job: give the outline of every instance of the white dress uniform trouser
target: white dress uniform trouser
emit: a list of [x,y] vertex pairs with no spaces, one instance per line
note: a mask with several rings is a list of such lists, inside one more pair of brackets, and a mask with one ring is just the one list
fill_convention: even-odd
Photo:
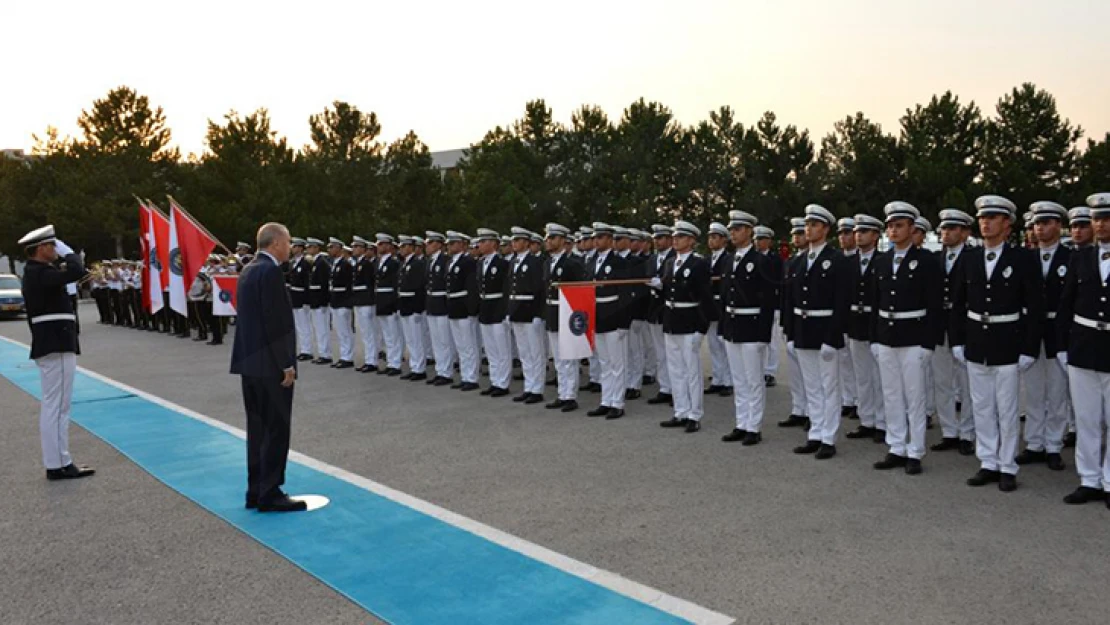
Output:
[[645,320],[632,320],[626,343],[626,376],[625,389],[641,390],[645,366],[643,336],[643,327],[647,325]]
[[563,400],[576,400],[579,381],[579,363],[575,360],[560,359],[558,347],[558,332],[547,332],[547,338],[552,354],[557,377],[558,399]]
[[512,335],[515,339],[521,363],[522,372],[524,377],[524,392],[542,395],[546,378],[546,353],[544,337],[544,322],[540,319],[534,319],[530,322],[511,322]]
[[652,340],[653,346],[657,359],[657,380],[659,388],[659,392],[663,394],[672,394],[672,388],[670,372],[667,364],[666,355],[665,339],[661,323],[649,323],[648,325]]
[[508,389],[511,381],[512,361],[510,343],[510,333],[508,324],[502,321],[490,324],[479,323],[482,341],[489,364],[489,377],[491,386]]
[[316,353],[319,358],[325,358],[329,359],[332,357],[330,335],[330,309],[326,306],[322,306],[311,310],[312,326],[316,344]]
[[767,349],[764,367],[764,375],[769,376],[777,376],[780,364],[780,350],[781,346],[784,342],[784,337],[780,323],[781,313],[776,310],[774,316],[771,339]]
[[850,339],[848,345],[848,350],[851,354],[857,391],[857,412],[862,426],[887,430],[886,421],[883,403],[883,386],[879,365],[871,351],[869,342]]
[[[857,385],[853,358],[850,349],[846,348],[839,350],[839,366],[841,385],[841,403],[842,407],[846,407],[850,406],[858,408]],[[846,341],[848,340],[845,334]]]
[[935,352],[929,354],[926,360],[925,377],[925,409],[927,415],[935,415],[937,410],[935,399],[935,378],[932,363]]
[[818,349],[795,349],[803,378],[805,382],[806,411],[811,423],[807,440],[816,441],[829,445],[835,445],[840,422],[841,406],[841,395],[839,387],[839,354],[834,355],[830,361],[823,360]]
[[1036,451],[1046,451],[1050,453],[1060,453],[1063,447],[1063,440],[1068,424],[1068,408],[1067,404],[1068,382],[1066,374],[1055,358],[1049,359],[1045,357],[1043,342],[1039,356],[1032,366],[1024,373],[1025,391],[1024,399],[1026,418],[1024,426],[1024,436],[1027,450]]
[[669,334],[665,334],[666,357],[671,379],[675,418],[700,421],[704,413],[704,395],[701,347],[704,335],[700,333],[680,334]]
[[973,414],[974,410],[973,402],[969,399],[962,402],[961,409],[958,415],[955,408],[957,397],[969,398],[967,366],[954,359],[946,340],[945,344],[937,346],[932,359],[932,364],[935,398],[936,414],[940,423],[943,437],[970,441],[974,440],[975,435]]
[[422,315],[421,323],[423,330],[423,343],[425,350],[425,354],[427,358],[433,357],[434,351],[434,344],[431,335],[431,330],[428,316],[426,313]]
[[1110,453],[1104,453],[1103,446],[1104,428],[1110,428],[1110,374],[1068,365],[1068,374],[1072,400],[1076,416],[1076,445],[1075,462],[1082,486],[1110,491]]
[[387,368],[400,369],[403,361],[404,341],[399,314],[395,312],[389,315],[375,315],[381,331],[386,348],[386,358]]
[[339,346],[339,359],[342,361],[353,362],[354,354],[354,338],[352,324],[353,312],[351,308],[340,307],[330,309],[332,324],[335,329]]
[[425,315],[425,319],[430,332],[432,353],[435,360],[435,368],[436,376],[453,380],[454,372],[454,366],[456,359],[456,350],[452,340],[452,336],[448,317],[444,315]]
[[297,343],[298,355],[306,354],[311,355],[313,352],[313,335],[311,309],[307,306],[302,306],[294,309],[294,313],[295,329],[297,337]]
[[1020,426],[1018,411],[1019,377],[1017,365],[990,366],[969,362],[968,367],[971,400],[974,405],[976,444],[976,453],[981,463],[981,468],[1016,475],[1019,467],[1014,461],[1017,450]]
[[41,394],[40,417],[40,435],[45,469],[60,469],[72,463],[68,446],[71,403],[76,366],[76,353],[50,353],[34,360],[40,372]]
[[762,377],[768,347],[766,343],[737,343],[725,341],[725,346],[730,370],[735,412],[736,428],[750,432],[760,432],[765,409],[766,387]]
[[595,334],[596,353],[600,372],[599,379],[602,389],[602,397],[599,405],[623,410],[624,404],[626,373],[627,337],[628,329],[618,329],[610,332]]
[[426,358],[424,338],[424,313],[414,313],[409,315],[399,317],[405,344],[409,358],[410,373],[421,374],[426,372]]
[[659,360],[650,324],[646,320],[642,320],[639,325],[640,331],[640,342],[643,348],[644,356],[643,355],[644,365],[643,370],[644,376],[649,376],[654,378],[658,378],[659,366]]
[[715,321],[710,323],[706,336],[709,348],[711,367],[711,385],[732,386],[732,375],[729,369],[730,363],[726,348],[726,343],[718,334],[719,322]]
[[374,306],[356,306],[354,312],[356,323],[362,342],[364,353],[364,363],[376,367],[378,360],[378,349],[379,339]]
[[805,381],[801,364],[799,360],[797,349],[790,349],[788,345],[786,350],[788,361],[789,388],[791,397],[791,415],[801,416],[804,417],[808,415],[807,399]]
[[[480,375],[480,357],[476,338],[478,322],[475,316],[458,319],[448,319],[452,341],[459,360],[460,368],[460,378],[463,383],[477,383]],[[452,373],[446,377],[453,377]]]
[[920,346],[897,347],[875,344],[880,371],[886,372],[882,379],[884,410],[886,421],[886,442],[892,454],[906,458],[921,459],[925,454],[926,419],[925,408],[925,372],[928,366],[929,351]]

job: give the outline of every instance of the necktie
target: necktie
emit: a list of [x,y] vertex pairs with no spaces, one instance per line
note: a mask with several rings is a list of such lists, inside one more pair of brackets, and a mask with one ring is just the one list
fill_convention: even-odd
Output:
[[865,267],[866,267],[869,261],[869,258],[863,258],[861,261],[861,265]]
[[1101,260],[1103,261],[1110,260],[1110,252],[1103,252],[1101,255]]
[[816,254],[811,252],[808,256],[808,260],[812,261],[815,260],[816,256]]
[[894,264],[900,264],[902,257],[896,256],[894,259]]
[[997,258],[997,254],[994,252],[989,252],[986,257],[988,261],[993,261]]
[[950,253],[947,258],[948,258],[949,261],[951,261],[955,260],[956,255],[954,253]]
[[1047,253],[1046,253],[1042,255],[1043,262],[1044,261],[1049,261],[1051,257],[1051,254]]

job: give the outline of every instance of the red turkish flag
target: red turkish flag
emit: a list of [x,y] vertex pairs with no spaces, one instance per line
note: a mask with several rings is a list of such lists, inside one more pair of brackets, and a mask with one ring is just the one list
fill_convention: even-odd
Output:
[[177,245],[180,252],[182,273],[186,284],[191,284],[193,280],[205,265],[208,257],[216,247],[217,243],[199,223],[181,207],[171,200],[171,210],[177,237]]

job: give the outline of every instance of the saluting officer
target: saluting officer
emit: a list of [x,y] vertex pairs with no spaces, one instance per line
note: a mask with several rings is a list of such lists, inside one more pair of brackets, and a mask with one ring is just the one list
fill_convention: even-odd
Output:
[[375,316],[378,322],[386,348],[386,367],[378,370],[378,375],[400,376],[404,349],[404,342],[399,315],[399,301],[397,289],[400,264],[395,255],[395,238],[387,233],[377,233],[375,237],[378,251],[377,267],[375,273]]
[[839,350],[845,347],[844,339],[851,298],[851,273],[844,255],[827,244],[828,235],[835,223],[832,213],[820,205],[810,203],[805,210],[805,237],[809,247],[805,256],[799,258],[794,267],[795,277],[787,289],[784,322],[790,342],[788,347],[795,351],[802,370],[805,387],[807,411],[810,421],[807,443],[794,449],[797,454],[815,454],[818,460],[828,459],[836,454],[835,446],[841,413],[839,381]]
[[921,460],[926,452],[926,370],[931,366],[928,360],[937,342],[944,319],[941,270],[933,254],[913,244],[913,234],[920,211],[908,203],[896,200],[885,205],[887,235],[894,247],[876,264],[874,296],[871,300],[872,351],[882,372],[883,404],[887,428],[886,441],[890,453],[872,466],[879,471],[902,467],[908,476],[922,473]]
[[423,321],[425,307],[426,287],[426,272],[424,262],[416,253],[416,241],[414,237],[402,234],[398,238],[400,255],[402,259],[397,283],[400,321],[404,341],[409,357],[409,372],[401,376],[401,380],[426,380],[426,351]]
[[[842,403],[841,416],[846,417],[858,416],[857,383],[855,377],[854,365],[850,349],[846,348],[839,351],[839,371],[840,369]],[[855,239],[855,220],[851,217],[839,218],[837,225],[838,244],[842,252],[850,261],[854,260],[857,253],[857,245]],[[850,262],[849,267],[856,263]]]
[[1096,245],[1087,246],[1073,253],[1060,300],[1057,328],[1059,335],[1057,362],[1067,368],[1071,397],[1075,409],[1077,436],[1075,460],[1081,486],[1063,499],[1067,504],[1081,504],[1092,501],[1109,500],[1106,493],[1110,491],[1110,453],[1105,452],[1104,431],[1110,424],[1110,340],[1110,193],[1104,192],[1088,196]]
[[864,214],[857,214],[854,218],[854,235],[856,242],[856,253],[849,260],[854,285],[847,328],[848,350],[852,358],[857,402],[857,413],[860,423],[857,429],[845,435],[850,439],[868,439],[878,443],[886,442],[886,418],[883,403],[883,384],[878,362],[871,350],[872,338],[872,319],[876,274],[875,267],[884,258],[884,253],[876,249],[884,224],[883,220]]
[[509,394],[512,364],[509,330],[506,319],[510,264],[505,258],[497,253],[498,233],[492,229],[480,228],[476,232],[482,257],[479,263],[478,289],[480,298],[478,312],[478,320],[482,341],[489,364],[490,385],[479,394],[494,397],[500,397]]
[[546,225],[546,243],[550,258],[543,265],[543,282],[546,287],[546,297],[545,318],[548,342],[552,353],[557,378],[558,398],[544,406],[548,409],[559,409],[563,412],[571,412],[578,408],[577,397],[579,370],[578,363],[574,360],[561,358],[558,343],[559,319],[559,283],[584,281],[585,277],[585,268],[581,260],[574,255],[563,252],[565,239],[569,234],[569,229],[559,224],[550,223]]
[[777,278],[770,267],[769,257],[759,252],[753,242],[754,229],[758,222],[757,217],[742,211],[730,211],[728,229],[736,253],[728,255],[720,287],[722,315],[718,331],[725,342],[734,400],[735,428],[721,439],[726,442],[741,441],[743,446],[751,446],[760,443],[767,387],[763,375],[768,345],[771,340],[775,312],[779,307]]
[[24,248],[27,259],[23,278],[22,291],[32,338],[30,357],[39,369],[41,383],[40,436],[47,480],[82,478],[93,474],[95,470],[73,464],[68,447],[68,435],[73,384],[76,367],[76,357],[80,352],[72,303],[66,291],[66,284],[77,282],[86,275],[80,256],[61,240],[56,239],[53,225],[48,225],[28,233],[17,244]]
[[718,306],[714,301],[709,262],[692,250],[701,231],[690,222],[677,221],[673,228],[674,258],[667,261],[661,281],[663,302],[663,328],[674,401],[674,417],[659,424],[666,428],[683,428],[687,434],[700,431],[700,422],[704,413],[704,397],[701,352],[702,341],[709,328],[709,309]]
[[456,352],[452,341],[447,308],[448,292],[446,281],[449,260],[446,254],[442,251],[446,241],[445,235],[435,231],[425,231],[425,237],[427,254],[425,258],[426,276],[426,320],[429,330],[431,342],[431,352],[435,362],[435,377],[427,381],[428,385],[443,386],[452,384],[456,359]]
[[[626,372],[627,336],[631,321],[627,305],[628,293],[625,286],[601,285],[595,289],[596,322],[595,327],[595,345],[600,373],[601,401],[598,407],[588,412],[587,416],[614,419],[624,416],[624,408],[627,376]],[[628,262],[614,251],[615,226],[596,221],[593,226],[596,255],[587,267],[589,279],[600,281],[624,280],[628,278]]]
[[720,222],[711,222],[708,229],[707,244],[711,252],[707,260],[710,267],[711,279],[715,279],[711,283],[715,305],[705,312],[710,323],[707,335],[711,365],[710,385],[704,391],[726,397],[732,394],[732,377],[729,367],[729,360],[725,347],[725,342],[719,332],[719,324],[721,320],[721,279],[728,269],[730,258],[726,250],[729,238],[729,230]]
[[[754,230],[755,243],[758,251],[766,259],[766,267],[775,284],[775,296],[777,302],[781,302],[781,291],[784,273],[784,263],[774,246],[775,231],[766,226],[757,225]],[[776,306],[772,328],[772,336],[767,351],[764,367],[764,380],[766,387],[770,388],[777,385],[776,379],[780,363],[779,351],[780,345],[784,342],[781,324],[781,306]]]
[[351,246],[354,263],[351,291],[351,301],[355,324],[362,341],[364,356],[364,364],[355,370],[361,373],[368,373],[377,371],[378,349],[378,335],[374,312],[374,256],[368,253],[372,247],[369,241],[357,235],[352,238]]
[[1043,462],[1052,470],[1062,470],[1066,467],[1061,455],[1068,422],[1067,383],[1065,371],[1055,360],[1059,351],[1056,318],[1072,250],[1060,244],[1062,225],[1067,213],[1062,205],[1049,201],[1033,202],[1030,207],[1038,244],[1037,252],[1044,288],[1044,317],[1041,327],[1042,336],[1036,362],[1024,373],[1025,424],[1024,429],[1025,448],[1016,458],[1017,464],[1021,465]]
[[308,253],[313,256],[309,287],[309,297],[308,301],[312,315],[313,334],[315,339],[317,357],[314,364],[332,364],[330,335],[329,290],[332,264],[329,256],[320,251],[324,244],[320,239],[309,237],[307,241],[308,245]]
[[1017,209],[1010,200],[995,194],[976,198],[975,203],[983,247],[971,249],[954,292],[950,334],[953,353],[957,360],[968,363],[971,401],[974,405],[976,452],[981,464],[980,470],[966,482],[972,487],[998,482],[1001,492],[1016,490],[1018,466],[1015,462],[1020,426],[1018,417],[1019,373],[1031,367],[1041,348],[1041,326],[1044,316],[1041,272],[1033,251],[1007,244]]
[[[974,433],[974,403],[971,398],[966,364],[956,360],[952,353],[950,332],[946,323],[932,358],[936,410],[942,430],[942,440],[929,448],[934,451],[957,449],[962,456],[975,454]],[[950,314],[956,282],[963,277],[963,266],[967,261],[969,250],[966,244],[974,221],[970,215],[958,209],[945,209],[940,212],[940,227],[943,249],[939,251],[939,259],[944,270],[943,287],[943,304],[946,314]],[[958,397],[965,399],[957,411]]]
[[[669,371],[666,362],[666,354],[664,334],[662,328],[663,301],[661,289],[652,287],[650,292],[651,298],[647,313],[647,323],[652,341],[654,363],[649,362],[645,367],[646,372],[655,374],[658,385],[658,391],[655,397],[648,400],[648,404],[673,404],[672,388]],[[672,227],[654,223],[651,227],[654,253],[649,256],[646,265],[651,278],[661,279],[665,262],[674,256],[675,252],[672,247]]]
[[792,244],[796,251],[794,256],[784,264],[784,279],[780,295],[781,303],[780,320],[786,345],[788,363],[789,389],[791,397],[791,413],[786,419],[778,423],[778,427],[809,427],[810,421],[807,416],[808,412],[805,385],[802,369],[787,326],[787,294],[792,284],[800,279],[804,272],[807,243],[805,236],[805,217],[790,218],[791,228]]
[[513,398],[514,402],[531,404],[543,402],[543,388],[546,377],[546,354],[542,313],[545,288],[543,277],[544,261],[539,255],[530,252],[531,232],[519,227],[511,227],[511,246],[518,259],[511,269],[507,310],[510,325],[519,353],[524,381],[522,394]]
[[477,319],[479,304],[476,261],[467,253],[471,242],[466,235],[449,229],[445,234],[450,256],[446,269],[445,286],[447,293],[447,313],[452,341],[459,360],[460,382],[450,387],[463,391],[471,391],[479,388],[480,360],[477,339]]

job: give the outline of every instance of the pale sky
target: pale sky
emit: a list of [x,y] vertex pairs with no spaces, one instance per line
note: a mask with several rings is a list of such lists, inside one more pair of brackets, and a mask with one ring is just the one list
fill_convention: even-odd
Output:
[[464,147],[479,140],[486,130],[521,117],[526,100],[543,97],[561,122],[569,122],[571,111],[582,104],[600,105],[615,122],[628,104],[641,96],[663,102],[685,125],[707,118],[708,112],[728,103],[747,126],[772,109],[782,123],[808,128],[817,140],[831,130],[834,121],[860,110],[894,134],[904,109],[948,89],[992,114],[997,98],[1027,80],[1055,94],[1061,113],[1084,128],[1086,137],[1102,137],[1110,128],[1110,37],[1110,0],[684,0],[664,1],[570,0],[476,0],[263,2],[242,0],[172,2],[107,0],[74,2],[0,2],[0,148],[31,148],[32,136],[52,124],[74,135],[78,113],[115,86],[128,84],[164,108],[176,144],[186,153],[203,151],[206,122],[234,109],[244,113],[267,106],[275,127],[296,148],[308,142],[307,118],[339,98],[378,115],[386,142],[413,130],[435,151]]

